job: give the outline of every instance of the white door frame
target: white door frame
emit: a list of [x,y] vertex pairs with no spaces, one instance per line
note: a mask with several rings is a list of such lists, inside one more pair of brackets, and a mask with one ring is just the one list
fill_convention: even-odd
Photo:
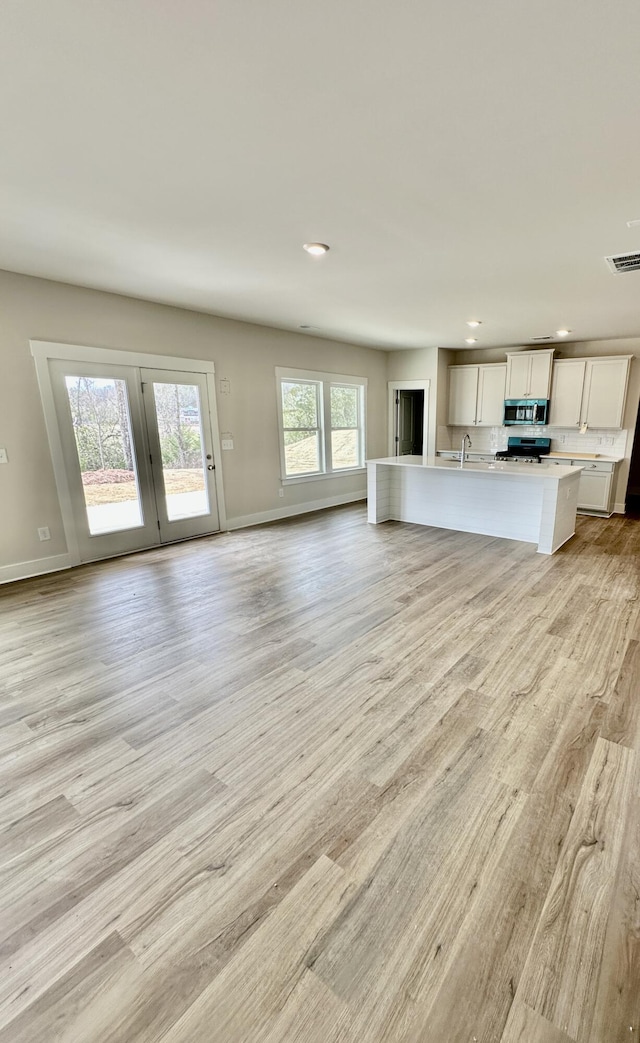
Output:
[[215,366],[213,361],[201,360],[151,354],[35,340],[30,340],[31,353],[34,358],[43,407],[46,428],[48,436],[69,558],[65,566],[81,564],[79,543],[58,423],[48,360],[62,359],[74,362],[90,362],[153,369],[200,373],[206,376],[211,418],[211,434],[215,468],[215,482],[220,528],[221,532],[227,528],[221,461],[221,449],[218,423],[215,381]]
[[431,455],[434,451],[429,445],[429,420],[431,404],[430,399],[430,390],[431,380],[398,380],[388,381],[388,456],[396,456],[396,450],[395,436],[396,406],[395,399],[397,390],[424,390],[423,437],[423,455]]

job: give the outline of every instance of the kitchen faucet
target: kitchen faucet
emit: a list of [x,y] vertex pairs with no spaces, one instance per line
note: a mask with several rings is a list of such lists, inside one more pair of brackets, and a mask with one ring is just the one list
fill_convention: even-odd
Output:
[[461,469],[464,465],[466,447],[471,448],[472,444],[469,434],[465,433],[462,438],[462,443],[460,457],[460,465]]

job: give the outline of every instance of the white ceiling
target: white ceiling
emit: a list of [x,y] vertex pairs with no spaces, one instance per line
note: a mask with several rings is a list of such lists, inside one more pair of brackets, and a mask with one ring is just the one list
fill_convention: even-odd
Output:
[[[577,340],[640,335],[640,274],[611,275],[603,259],[606,254],[640,250],[640,227],[628,229],[626,222],[640,217],[640,9],[638,0],[252,0],[5,0],[0,7],[2,146],[0,156],[0,267],[290,329],[309,323],[323,335],[386,348],[464,345],[467,318],[481,318],[477,346],[520,344],[567,326]],[[329,255],[315,261],[300,248],[309,239],[330,243]]]

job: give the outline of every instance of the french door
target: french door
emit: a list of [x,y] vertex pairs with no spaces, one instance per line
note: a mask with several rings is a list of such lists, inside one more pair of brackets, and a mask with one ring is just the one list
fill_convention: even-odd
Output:
[[215,483],[211,423],[206,376],[202,374],[57,359],[49,362],[54,402],[81,561],[91,561],[219,530]]

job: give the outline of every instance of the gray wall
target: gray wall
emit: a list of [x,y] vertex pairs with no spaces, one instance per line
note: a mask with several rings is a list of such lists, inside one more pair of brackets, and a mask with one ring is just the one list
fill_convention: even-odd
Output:
[[[111,294],[0,271],[0,446],[7,447],[10,464],[0,466],[0,565],[7,566],[64,553],[66,546],[38,385],[28,340],[33,339],[215,361],[217,387],[222,376],[231,381],[231,395],[217,395],[220,430],[233,432],[235,449],[221,454],[227,514],[230,522],[266,511],[349,494],[365,488],[363,476],[345,476],[285,487],[284,498],[279,498],[280,466],[274,369],[277,365],[368,377],[367,455],[381,456],[386,454],[386,352],[224,319]],[[52,541],[39,542],[36,529],[44,525],[51,529]]]

